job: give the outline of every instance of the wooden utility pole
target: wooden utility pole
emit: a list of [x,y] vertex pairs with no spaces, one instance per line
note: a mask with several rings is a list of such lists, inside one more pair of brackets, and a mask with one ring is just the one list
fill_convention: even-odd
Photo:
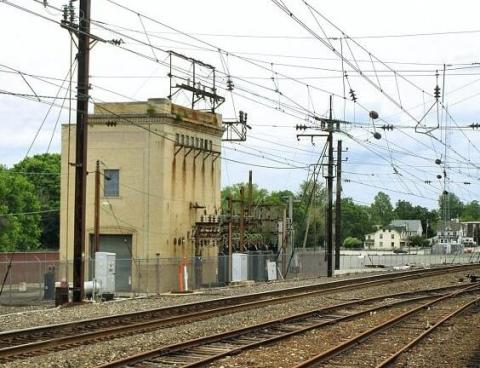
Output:
[[96,254],[100,249],[99,235],[100,217],[100,161],[98,160],[96,161],[95,180],[95,187],[94,216],[94,250]]
[[328,149],[328,159],[327,182],[327,207],[326,232],[327,248],[326,252],[327,262],[327,277],[333,277],[332,257],[333,253],[333,166],[334,162],[333,155],[333,132],[332,109],[332,96],[330,96],[330,104],[328,127],[328,135],[327,139]]
[[78,65],[77,98],[76,135],[75,189],[74,223],[73,282],[73,302],[77,303],[82,301],[84,296],[84,264],[85,242],[85,218],[86,196],[87,154],[88,101],[89,83],[90,19],[90,13],[91,5],[90,0],[80,0],[79,10],[78,41],[78,50],[77,57]]
[[336,182],[336,190],[335,213],[335,270],[340,270],[340,258],[341,236],[341,220],[342,216],[341,211],[342,208],[341,203],[341,195],[342,187],[341,183],[342,157],[342,140],[337,140],[337,159]]

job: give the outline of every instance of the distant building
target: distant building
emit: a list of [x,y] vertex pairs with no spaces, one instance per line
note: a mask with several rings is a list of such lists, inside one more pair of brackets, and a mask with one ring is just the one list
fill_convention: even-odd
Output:
[[400,249],[406,246],[406,242],[407,236],[405,227],[387,226],[379,229],[373,233],[367,234],[365,242],[365,247],[370,249],[387,250],[391,250]]
[[479,245],[480,243],[480,221],[468,221],[466,222],[462,222],[461,225],[462,234],[463,240],[466,245]]
[[[93,114],[89,116],[87,178],[86,229],[86,245],[85,254],[87,279],[93,277],[89,262],[93,255],[95,166],[98,159],[101,163],[100,168],[101,174],[100,251],[114,252],[117,256],[116,282],[118,290],[130,290],[140,283],[147,284],[154,271],[140,271],[147,261],[173,257],[214,256],[218,253],[216,243],[206,242],[199,246],[195,243],[193,231],[196,222],[206,215],[214,217],[220,211],[220,149],[223,130],[221,115],[194,110],[172,104],[168,99],[151,99],[142,102],[96,103]],[[61,203],[60,260],[67,262],[73,259],[73,221],[75,169],[71,163],[75,161],[75,129],[65,124],[62,128]],[[177,278],[176,267],[170,267],[170,271],[162,274],[164,278]],[[212,268],[211,280],[214,280],[215,267]],[[71,281],[71,269],[65,273]]]
[[407,220],[400,219],[396,220],[392,220],[390,224],[390,226],[400,227],[404,227],[405,228],[406,236],[409,237],[418,236],[422,236],[423,234],[423,229],[422,224],[420,220]]
[[459,220],[451,220],[446,222],[440,222],[437,227],[437,234],[436,241],[439,243],[462,243],[463,234],[462,223],[459,222]]

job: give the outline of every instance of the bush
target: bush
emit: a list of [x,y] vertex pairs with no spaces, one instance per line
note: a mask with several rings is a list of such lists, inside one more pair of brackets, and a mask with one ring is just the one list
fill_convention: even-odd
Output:
[[363,243],[360,239],[353,237],[348,237],[344,240],[343,245],[346,248],[361,248],[363,247]]

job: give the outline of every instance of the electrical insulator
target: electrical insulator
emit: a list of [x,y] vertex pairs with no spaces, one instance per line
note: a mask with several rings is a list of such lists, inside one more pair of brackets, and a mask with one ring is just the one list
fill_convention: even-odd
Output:
[[355,102],[357,101],[357,98],[354,90],[352,89],[350,89],[349,93],[352,101]]
[[298,124],[296,126],[296,130],[306,130],[307,128],[307,126],[306,125]]
[[68,21],[68,10],[69,10],[67,5],[64,5],[63,8],[63,18],[62,23],[66,24]]
[[469,126],[473,129],[478,129],[480,128],[480,124],[478,123],[473,123]]
[[390,124],[387,124],[380,127],[380,128],[384,130],[393,130],[394,128],[394,126]]
[[233,91],[234,87],[234,84],[230,77],[231,76],[228,76],[227,83],[227,90],[229,91]]
[[73,25],[75,20],[75,12],[73,2],[74,1],[70,0],[68,8],[69,8],[69,17],[71,25]]
[[440,92],[440,88],[437,84],[434,89],[434,96],[436,99],[437,100],[439,99],[441,95]]

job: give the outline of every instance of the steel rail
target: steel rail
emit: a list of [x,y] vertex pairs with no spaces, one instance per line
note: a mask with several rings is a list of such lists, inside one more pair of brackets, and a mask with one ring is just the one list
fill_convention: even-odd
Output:
[[[316,309],[248,327],[205,337],[190,340],[141,353],[98,366],[98,368],[107,368],[130,366],[147,361],[151,366],[163,356],[182,353],[188,357],[188,351],[192,350],[196,361],[186,364],[182,364],[181,367],[200,367],[227,355],[232,355],[248,349],[267,344],[328,325],[360,317],[373,312],[407,303],[417,302],[426,299],[437,298],[439,292],[454,289],[468,290],[472,286],[452,286],[441,288],[404,292],[373,297],[360,300],[350,301],[327,307]],[[391,298],[402,298],[400,297],[419,295],[411,298],[377,306],[351,314],[343,315],[333,315],[325,314],[333,311],[380,301]],[[208,347],[208,344],[223,343],[232,348]],[[311,323],[305,327],[301,325],[310,318],[321,320],[319,322]],[[198,359],[205,352],[200,349],[212,350],[214,353]],[[259,332],[263,338],[257,339],[248,336]],[[294,323],[301,323],[299,328],[294,327]],[[282,330],[282,328],[287,330],[279,334],[275,333]],[[181,362],[176,362],[177,366]],[[240,347],[237,342],[240,341]]]
[[475,291],[479,291],[480,287],[477,285],[473,285],[463,290],[457,291],[440,297],[432,301],[426,303],[418,307],[413,308],[390,319],[373,327],[368,330],[349,339],[297,365],[293,368],[305,368],[316,367],[320,364],[360,344],[372,336],[386,330],[402,321],[412,315],[433,305],[441,302],[447,299],[453,298],[465,293]]
[[[21,343],[5,347],[0,349],[0,361],[13,359],[17,356],[23,356],[29,353],[43,354],[49,350],[58,351],[80,343],[87,344],[107,338],[112,338],[143,332],[147,332],[158,328],[233,312],[237,310],[245,310],[249,308],[259,307],[271,304],[280,303],[299,298],[313,296],[317,294],[327,294],[355,288],[365,287],[428,276],[434,276],[448,272],[464,270],[478,267],[478,265],[468,265],[417,270],[386,275],[377,275],[337,281],[321,284],[304,286],[225,298],[220,298],[197,303],[191,303],[170,307],[165,307],[143,311],[47,326],[43,326],[20,330],[9,331],[0,333],[0,341],[17,338]],[[245,299],[254,301],[243,302]]]
[[410,349],[435,330],[446,322],[468,309],[477,304],[480,303],[480,297],[479,297],[463,305],[431,326],[421,334],[407,344],[389,357],[376,366],[376,368],[381,368],[386,367],[393,363],[399,356]]

